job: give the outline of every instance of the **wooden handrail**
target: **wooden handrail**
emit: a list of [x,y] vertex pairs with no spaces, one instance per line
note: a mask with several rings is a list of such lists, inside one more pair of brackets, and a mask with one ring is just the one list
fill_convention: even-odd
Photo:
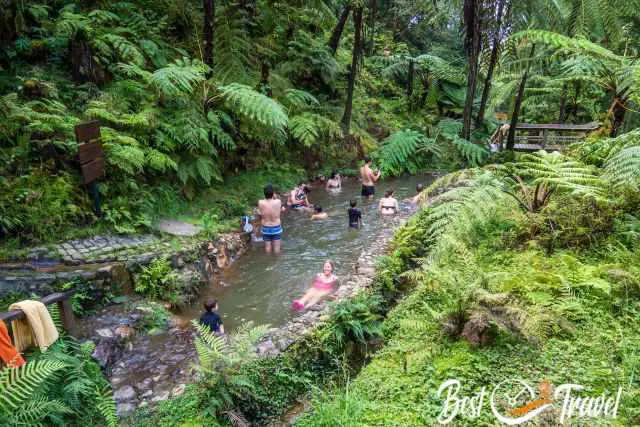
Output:
[[[75,316],[74,316],[70,298],[76,291],[72,289],[66,291],[54,293],[41,298],[40,302],[41,302],[46,306],[57,303],[59,307],[62,324],[69,335],[74,336],[76,331],[75,328]],[[25,319],[25,313],[21,310],[13,310],[6,312],[0,312],[0,319],[7,323],[14,320]]]

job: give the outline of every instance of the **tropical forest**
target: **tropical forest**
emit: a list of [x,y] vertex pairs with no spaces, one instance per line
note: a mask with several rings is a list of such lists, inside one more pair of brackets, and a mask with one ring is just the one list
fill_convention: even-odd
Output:
[[501,426],[640,426],[640,0],[0,0],[0,426]]

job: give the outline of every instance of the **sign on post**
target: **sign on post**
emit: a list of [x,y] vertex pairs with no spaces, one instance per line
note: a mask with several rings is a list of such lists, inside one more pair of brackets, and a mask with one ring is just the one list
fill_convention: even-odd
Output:
[[105,172],[104,152],[102,146],[100,128],[100,123],[98,120],[81,123],[75,127],[75,131],[76,139],[79,144],[78,149],[78,157],[83,179],[83,184],[87,186],[94,196],[95,209],[97,216],[102,216],[100,208],[100,197],[97,185],[96,180],[104,176]]

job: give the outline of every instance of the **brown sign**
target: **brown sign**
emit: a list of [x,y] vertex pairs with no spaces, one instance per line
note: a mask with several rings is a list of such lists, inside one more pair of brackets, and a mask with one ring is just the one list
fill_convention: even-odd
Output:
[[100,140],[101,136],[100,131],[100,122],[96,120],[93,121],[85,122],[78,124],[75,128],[76,139],[78,143],[83,143],[92,141],[96,140]]
[[92,121],[79,124],[75,128],[76,137],[79,144],[78,149],[78,158],[80,163],[83,176],[83,182],[86,186],[104,175],[104,153],[100,139],[101,138],[99,121]]

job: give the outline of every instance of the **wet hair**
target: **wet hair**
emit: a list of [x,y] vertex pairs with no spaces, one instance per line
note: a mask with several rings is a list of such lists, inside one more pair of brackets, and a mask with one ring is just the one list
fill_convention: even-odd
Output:
[[351,199],[350,202],[350,206],[353,208],[357,206],[357,200],[355,199]]
[[322,206],[319,204],[315,204],[314,207],[314,211],[317,213],[321,213],[322,211]]
[[364,156],[364,158],[363,159],[365,164],[366,164],[371,162],[371,158],[368,156]]
[[211,300],[207,300],[203,305],[204,305],[204,309],[208,312],[212,312],[218,305],[218,301],[215,299],[209,299]]
[[416,189],[417,193],[418,193],[422,192],[424,188],[422,183],[420,183],[416,185]]
[[335,179],[337,174],[337,171],[335,170],[334,169],[331,173],[330,177],[331,179]]
[[310,186],[309,188],[307,185],[304,185],[303,188],[304,193],[307,194],[311,192]]
[[384,194],[386,198],[390,197],[394,194],[394,190],[392,189],[387,189]]
[[333,261],[329,259],[328,259],[324,261],[322,266],[324,271],[324,265],[328,263],[331,267],[332,274],[334,271],[335,270]]
[[273,184],[267,184],[264,188],[264,194],[266,199],[272,199],[274,195],[274,189],[272,185]]
[[300,186],[302,186],[304,183],[304,181],[300,180],[302,181],[298,181],[297,185]]

